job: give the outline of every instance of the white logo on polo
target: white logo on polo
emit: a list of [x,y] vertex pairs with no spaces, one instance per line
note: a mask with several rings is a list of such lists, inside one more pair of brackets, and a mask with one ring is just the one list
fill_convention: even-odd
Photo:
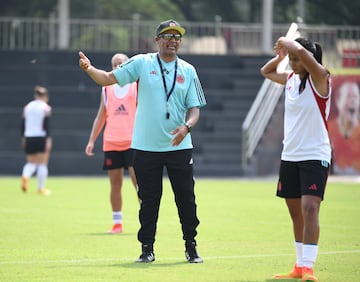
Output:
[[193,164],[193,159],[191,158],[189,162],[189,164]]

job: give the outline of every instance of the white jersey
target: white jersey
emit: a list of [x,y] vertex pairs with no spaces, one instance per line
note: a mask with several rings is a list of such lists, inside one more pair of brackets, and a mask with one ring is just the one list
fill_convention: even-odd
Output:
[[285,89],[285,103],[284,126],[284,132],[283,149],[281,159],[285,161],[296,161],[317,160],[331,162],[331,149],[327,126],[327,120],[330,109],[330,105],[331,87],[327,97],[322,97],[315,88],[310,75],[306,82],[305,89],[299,95],[299,88],[301,81],[299,75],[291,73],[288,78]]
[[23,112],[23,116],[25,120],[25,124],[24,135],[26,137],[44,137],[48,135],[44,127],[44,121],[45,117],[49,116],[51,112],[51,107],[45,102],[41,100],[33,100],[27,104],[24,108]]

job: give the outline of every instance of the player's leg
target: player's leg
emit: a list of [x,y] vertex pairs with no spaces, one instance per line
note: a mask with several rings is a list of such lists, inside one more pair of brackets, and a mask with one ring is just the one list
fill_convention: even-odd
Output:
[[302,198],[302,207],[304,218],[304,231],[303,256],[303,273],[302,275],[303,281],[318,281],[316,277],[313,270],[316,260],[318,252],[319,226],[319,213],[321,198],[316,196],[308,195],[304,195]]
[[36,144],[37,148],[35,158],[36,156],[36,162],[38,167],[36,177],[37,175],[38,189],[38,193],[42,195],[50,195],[50,190],[46,189],[45,187],[48,176],[48,167],[47,165],[48,161],[47,142],[47,138],[45,137],[40,137],[36,138]]
[[125,169],[121,168],[114,169],[108,170],[108,174],[110,183],[110,200],[112,209],[112,213],[113,225],[112,229],[107,232],[113,234],[117,233],[121,233],[123,230],[123,225],[122,227],[123,221],[122,207],[123,203],[122,194],[123,176],[123,170]]
[[24,139],[24,149],[26,156],[26,163],[23,167],[22,172],[22,191],[25,192],[28,190],[28,182],[31,177],[35,172],[37,170],[38,160],[37,154],[40,150],[41,153],[41,145],[39,139],[40,138],[32,137],[28,137]]
[[142,246],[142,252],[140,256],[136,261],[137,262],[146,263],[154,261],[155,257],[153,245],[155,241],[155,237],[158,217],[160,203],[163,187],[163,180],[162,182],[164,164],[163,159],[165,153],[136,151],[134,165],[135,172],[139,189],[138,193],[141,201],[139,214],[140,228],[138,232],[138,239]]
[[317,281],[317,279],[314,275],[313,269],[315,264],[318,252],[318,244],[320,229],[319,218],[320,204],[323,199],[329,171],[329,164],[325,161],[307,161],[301,163],[300,168],[302,183],[302,212],[304,219],[303,261],[304,265],[302,281]]
[[22,190],[23,192],[27,192],[28,188],[28,182],[31,177],[35,172],[37,170],[37,166],[35,154],[27,154],[26,157],[26,162],[22,170],[22,185],[21,183]]
[[195,200],[194,186],[195,184],[193,174],[192,150],[182,150],[180,151],[169,152],[166,161],[166,165],[169,177],[175,197],[175,201],[177,206],[183,233],[183,238],[185,241],[185,255],[187,260],[191,263],[199,263],[203,262],[197,251],[196,246],[197,244],[195,238],[197,234],[196,228],[199,224],[199,220],[197,216],[197,206]]
[[110,184],[110,200],[112,211],[113,224],[112,228],[107,232],[110,234],[115,234],[123,232],[123,220],[122,207],[123,203],[122,196],[122,191],[124,167],[124,163],[123,152],[119,151],[104,151],[104,157],[103,170],[107,170]]
[[303,239],[303,231],[304,223],[302,214],[301,201],[301,193],[299,171],[297,162],[291,162],[281,161],[279,173],[279,180],[276,193],[278,197],[284,198],[292,221],[292,225],[294,237],[294,244],[296,256],[296,261],[292,270],[288,272],[276,274],[274,278],[278,279],[297,278],[301,278],[302,276],[303,263],[302,259]]
[[294,244],[296,256],[296,262],[292,270],[288,272],[277,274],[273,277],[279,279],[294,278],[302,278],[303,262],[303,231],[304,223],[301,208],[301,199],[299,198],[291,199],[293,198],[285,199],[288,209],[292,222],[293,228],[293,232],[295,240]]
[[48,176],[48,169],[46,157],[47,157],[45,152],[43,153],[37,153],[37,164],[38,162],[37,175],[36,173],[38,184],[38,193],[42,194],[43,195],[50,195],[50,190],[46,189],[46,183]]

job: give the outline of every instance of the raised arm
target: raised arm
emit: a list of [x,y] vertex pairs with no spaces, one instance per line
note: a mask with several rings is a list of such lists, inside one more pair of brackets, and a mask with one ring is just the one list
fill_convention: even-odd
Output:
[[285,85],[287,80],[288,72],[286,71],[280,71],[279,72],[278,67],[282,60],[286,57],[288,53],[287,49],[283,47],[281,48],[280,49],[276,42],[274,49],[276,56],[269,60],[261,69],[261,73],[264,77],[269,79],[272,81]]
[[[309,51],[298,42],[284,37],[280,37],[274,47],[278,50],[286,48],[289,53],[293,56],[297,57],[301,62],[303,66],[306,70],[311,76],[316,88],[322,96],[327,96],[329,92],[329,74],[325,67],[322,64],[320,58],[320,62],[315,58],[315,54]],[[321,53],[321,47],[314,44],[316,52],[318,52],[317,48],[320,48]]]
[[90,60],[86,57],[84,53],[80,51],[79,54],[80,59],[79,60],[79,65],[90,77],[93,81],[102,86],[110,85],[113,84],[117,83],[115,77],[112,72],[108,72],[103,70],[97,69],[96,67],[92,66]]

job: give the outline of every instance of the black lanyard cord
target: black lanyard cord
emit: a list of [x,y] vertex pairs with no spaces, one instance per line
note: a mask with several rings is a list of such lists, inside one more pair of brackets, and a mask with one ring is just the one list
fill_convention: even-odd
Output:
[[170,116],[170,114],[168,110],[168,101],[170,97],[174,90],[176,82],[177,75],[177,71],[178,63],[177,65],[177,60],[176,58],[175,64],[175,68],[173,81],[172,86],[169,92],[167,91],[167,87],[164,74],[165,70],[164,70],[158,54],[157,55],[157,60],[161,70],[161,72],[163,83],[164,88],[166,96],[166,106],[167,110],[166,117],[168,120]]

